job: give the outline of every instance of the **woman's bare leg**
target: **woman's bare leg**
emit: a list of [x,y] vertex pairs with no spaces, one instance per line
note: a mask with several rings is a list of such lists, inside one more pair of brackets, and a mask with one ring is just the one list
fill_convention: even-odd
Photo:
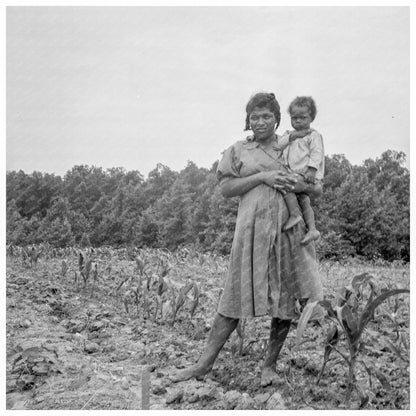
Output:
[[185,381],[193,377],[201,378],[211,370],[218,354],[227,340],[238,324],[238,319],[233,318],[229,318],[217,313],[212,327],[203,353],[197,363],[190,367],[179,371],[169,377],[170,379],[175,382]]
[[291,322],[290,320],[282,320],[278,318],[272,318],[271,325],[269,342],[267,354],[262,370],[261,379],[261,385],[266,386],[275,382],[280,379],[276,371],[276,362],[282,347],[287,336],[290,328]]

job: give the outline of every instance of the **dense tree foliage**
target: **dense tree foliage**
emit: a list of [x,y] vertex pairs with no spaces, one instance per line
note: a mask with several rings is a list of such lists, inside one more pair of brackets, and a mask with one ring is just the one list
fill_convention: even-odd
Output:
[[[221,195],[215,173],[217,161],[210,169],[198,168],[192,161],[179,173],[159,163],[146,179],[137,171],[127,171],[122,168],[104,169],[82,165],[74,167],[62,177],[38,172],[30,173],[7,171],[7,242],[15,244],[31,244],[45,242],[58,247],[74,244],[98,246],[102,245],[175,248],[186,245],[226,254],[230,251],[238,206],[238,198],[226,199]],[[378,158],[366,160],[361,166],[354,166],[342,155],[327,156],[323,198],[314,201],[317,223],[323,237],[318,245],[319,256],[340,258],[352,255],[374,258],[409,260],[409,194],[410,174],[404,166],[405,154],[389,150]]]

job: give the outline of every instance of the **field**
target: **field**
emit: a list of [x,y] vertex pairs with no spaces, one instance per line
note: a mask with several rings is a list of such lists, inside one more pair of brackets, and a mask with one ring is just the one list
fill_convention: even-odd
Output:
[[[351,399],[346,401],[348,366],[345,359],[347,353],[345,336],[341,334],[336,348],[329,358],[318,385],[317,381],[324,361],[327,333],[333,323],[329,318],[308,324],[296,349],[296,328],[299,322],[294,322],[278,361],[277,369],[281,377],[279,384],[262,388],[260,384],[260,370],[268,343],[269,317],[246,319],[223,348],[211,373],[201,380],[172,383],[168,375],[177,368],[183,368],[195,362],[203,349],[220,295],[228,259],[184,249],[173,252],[158,250],[118,250],[102,248],[80,255],[77,249],[54,250],[50,248],[31,252],[18,247],[9,247],[7,255],[7,409],[180,409],[409,409],[409,294],[403,293],[389,297],[377,307],[363,334],[359,351],[361,362],[356,368]],[[409,265],[380,263],[372,264],[349,260],[344,262],[323,262],[319,265],[327,299],[335,306],[343,287],[349,285],[354,276],[369,273],[376,293],[395,288],[409,288]]]

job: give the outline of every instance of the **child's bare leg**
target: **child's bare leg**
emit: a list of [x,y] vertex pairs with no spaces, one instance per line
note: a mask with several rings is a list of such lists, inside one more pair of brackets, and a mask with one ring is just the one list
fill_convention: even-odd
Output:
[[289,217],[284,226],[284,231],[288,230],[294,226],[302,220],[302,217],[298,202],[298,200],[295,194],[293,193],[285,193],[284,195],[284,199],[288,208],[289,213]]
[[304,245],[308,244],[312,241],[319,239],[320,235],[319,231],[316,229],[314,212],[311,206],[310,199],[307,194],[298,194],[297,197],[299,204],[301,207],[304,220],[309,231],[305,235],[305,237],[301,240],[301,244]]

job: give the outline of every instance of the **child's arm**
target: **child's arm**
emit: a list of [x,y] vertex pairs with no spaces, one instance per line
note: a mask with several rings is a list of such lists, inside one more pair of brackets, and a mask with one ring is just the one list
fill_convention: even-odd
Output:
[[303,130],[295,130],[290,132],[289,137],[289,142],[291,142],[299,138],[302,138],[311,133],[313,131],[310,129],[305,129]]
[[320,166],[325,157],[324,152],[323,140],[321,135],[317,131],[312,131],[310,141],[310,153],[309,157],[308,168],[309,174],[312,174],[310,168],[313,168],[315,173]]
[[290,130],[285,131],[283,135],[280,137],[279,144],[279,148],[282,150],[287,147],[290,143],[299,138],[302,138],[311,133],[313,131],[310,129],[304,129],[306,130],[302,130],[296,131],[298,130],[288,131]]

